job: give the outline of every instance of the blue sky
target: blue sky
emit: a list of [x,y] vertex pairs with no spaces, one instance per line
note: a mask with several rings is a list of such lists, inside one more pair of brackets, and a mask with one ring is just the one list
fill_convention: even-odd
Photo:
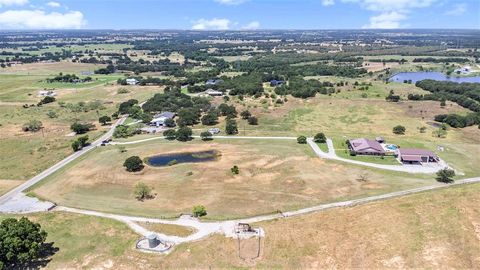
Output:
[[73,28],[96,29],[187,29],[210,30],[272,29],[349,29],[372,28],[461,28],[480,29],[480,0],[0,0],[0,29],[68,29]]

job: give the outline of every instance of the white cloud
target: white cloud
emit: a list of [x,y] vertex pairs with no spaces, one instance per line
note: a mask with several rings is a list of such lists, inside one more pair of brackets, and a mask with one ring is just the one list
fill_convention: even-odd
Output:
[[341,0],[344,2],[351,2],[358,3],[366,9],[373,11],[379,11],[383,12],[388,11],[405,11],[414,8],[421,8],[428,7],[438,0]]
[[381,13],[380,15],[379,15],[371,17],[369,25],[364,26],[363,28],[384,29],[389,29],[400,28],[401,26],[401,21],[405,20],[406,19],[406,15],[402,14],[402,13],[394,11],[390,12]]
[[0,14],[0,27],[4,28],[25,29],[77,29],[83,27],[86,23],[86,22],[82,13],[78,11],[73,11],[65,13],[54,12],[48,13],[42,10],[8,10]]
[[51,1],[52,2],[48,2],[47,5],[50,7],[56,8],[61,6],[61,4],[57,2]]
[[215,0],[215,2],[217,2],[221,4],[228,5],[236,5],[241,4],[248,1],[249,0]]
[[445,13],[446,15],[450,15],[457,16],[464,14],[467,10],[467,5],[464,3],[458,3],[460,4],[456,4],[453,9],[450,10]]
[[[428,7],[440,0],[322,0],[322,4],[325,6],[335,4],[336,1],[340,1],[344,3],[357,3],[363,8],[378,13],[370,18],[370,24],[363,27],[365,28],[398,28],[402,26],[401,22],[407,19],[412,9],[423,8]],[[462,12],[460,9],[458,12]]]
[[330,6],[335,4],[335,1],[333,0],[322,0],[322,5],[325,6]]
[[195,30],[228,30],[232,24],[230,20],[227,19],[215,18],[210,20],[205,19],[201,19],[194,22],[193,21],[192,29]]
[[241,28],[244,30],[255,30],[260,28],[260,23],[257,21],[253,21],[251,22]]
[[24,5],[28,3],[30,1],[26,0],[0,0],[0,7],[4,5],[6,6],[13,5]]

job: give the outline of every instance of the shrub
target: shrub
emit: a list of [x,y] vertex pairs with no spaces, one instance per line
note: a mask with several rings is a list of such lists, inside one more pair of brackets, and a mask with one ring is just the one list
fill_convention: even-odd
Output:
[[134,194],[136,199],[142,201],[146,199],[148,199],[152,197],[151,192],[152,192],[152,188],[142,182],[139,182],[135,185],[134,190]]
[[38,131],[43,128],[43,125],[41,121],[37,120],[30,120],[30,121],[23,125],[22,130],[25,131],[29,131],[34,132]]
[[129,90],[125,88],[120,88],[117,90],[117,94],[124,94],[129,93]]
[[193,207],[192,212],[193,216],[195,217],[199,217],[206,216],[207,214],[206,208],[202,205],[197,205]]
[[326,143],[326,137],[324,133],[317,133],[314,137],[314,141],[317,143]]
[[405,127],[401,125],[398,125],[393,128],[393,133],[399,135],[404,135],[406,130],[406,128]]
[[32,222],[24,216],[18,220],[15,218],[5,218],[0,224],[0,269],[14,269],[18,268],[22,269],[25,267],[20,267],[18,266],[27,264],[37,259],[41,256],[42,250],[45,246],[44,243],[47,237],[47,233],[43,230],[41,228],[40,224]]
[[240,115],[241,115],[242,119],[247,120],[251,115],[251,113],[247,110],[243,111],[242,111]]
[[140,171],[144,168],[143,161],[137,156],[132,156],[128,158],[127,158],[124,163],[123,166],[125,167],[128,172],[136,172]]
[[436,180],[439,182],[446,183],[452,183],[455,181],[452,179],[455,175],[455,174],[454,170],[448,169],[443,169],[437,172]]
[[248,118],[248,124],[251,125],[258,125],[258,119],[254,116],[252,116]]
[[38,104],[39,106],[45,104],[51,103],[56,101],[55,97],[53,97],[47,96],[43,98]]
[[206,131],[204,133],[203,131],[200,135],[201,139],[205,141],[213,139],[212,138],[212,134],[210,132]]
[[236,165],[234,165],[231,169],[232,174],[237,175],[239,174],[239,167]]
[[302,144],[306,144],[307,142],[307,138],[304,136],[299,136],[297,139],[297,143]]
[[46,115],[50,118],[57,118],[58,116],[56,112],[54,111],[48,111]]

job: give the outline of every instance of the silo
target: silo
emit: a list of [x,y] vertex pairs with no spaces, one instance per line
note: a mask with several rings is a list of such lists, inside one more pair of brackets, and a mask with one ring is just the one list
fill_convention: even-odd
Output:
[[157,235],[152,233],[153,234],[148,235],[147,238],[149,246],[149,248],[154,248],[158,246],[159,244],[159,240],[157,239]]

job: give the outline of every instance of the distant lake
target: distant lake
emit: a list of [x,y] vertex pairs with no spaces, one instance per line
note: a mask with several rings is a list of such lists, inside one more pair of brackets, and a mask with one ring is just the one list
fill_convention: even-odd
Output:
[[439,72],[402,72],[397,74],[389,79],[390,82],[398,82],[402,83],[406,80],[411,80],[414,85],[418,81],[429,79],[431,80],[444,81],[449,81],[459,83],[467,82],[470,83],[480,83],[480,76],[470,77],[464,77],[448,76],[443,73]]
[[176,153],[149,157],[147,160],[148,164],[155,167],[159,167],[170,166],[183,163],[193,163],[213,161],[217,159],[220,154],[218,151],[213,150],[209,151],[205,151],[192,153]]

